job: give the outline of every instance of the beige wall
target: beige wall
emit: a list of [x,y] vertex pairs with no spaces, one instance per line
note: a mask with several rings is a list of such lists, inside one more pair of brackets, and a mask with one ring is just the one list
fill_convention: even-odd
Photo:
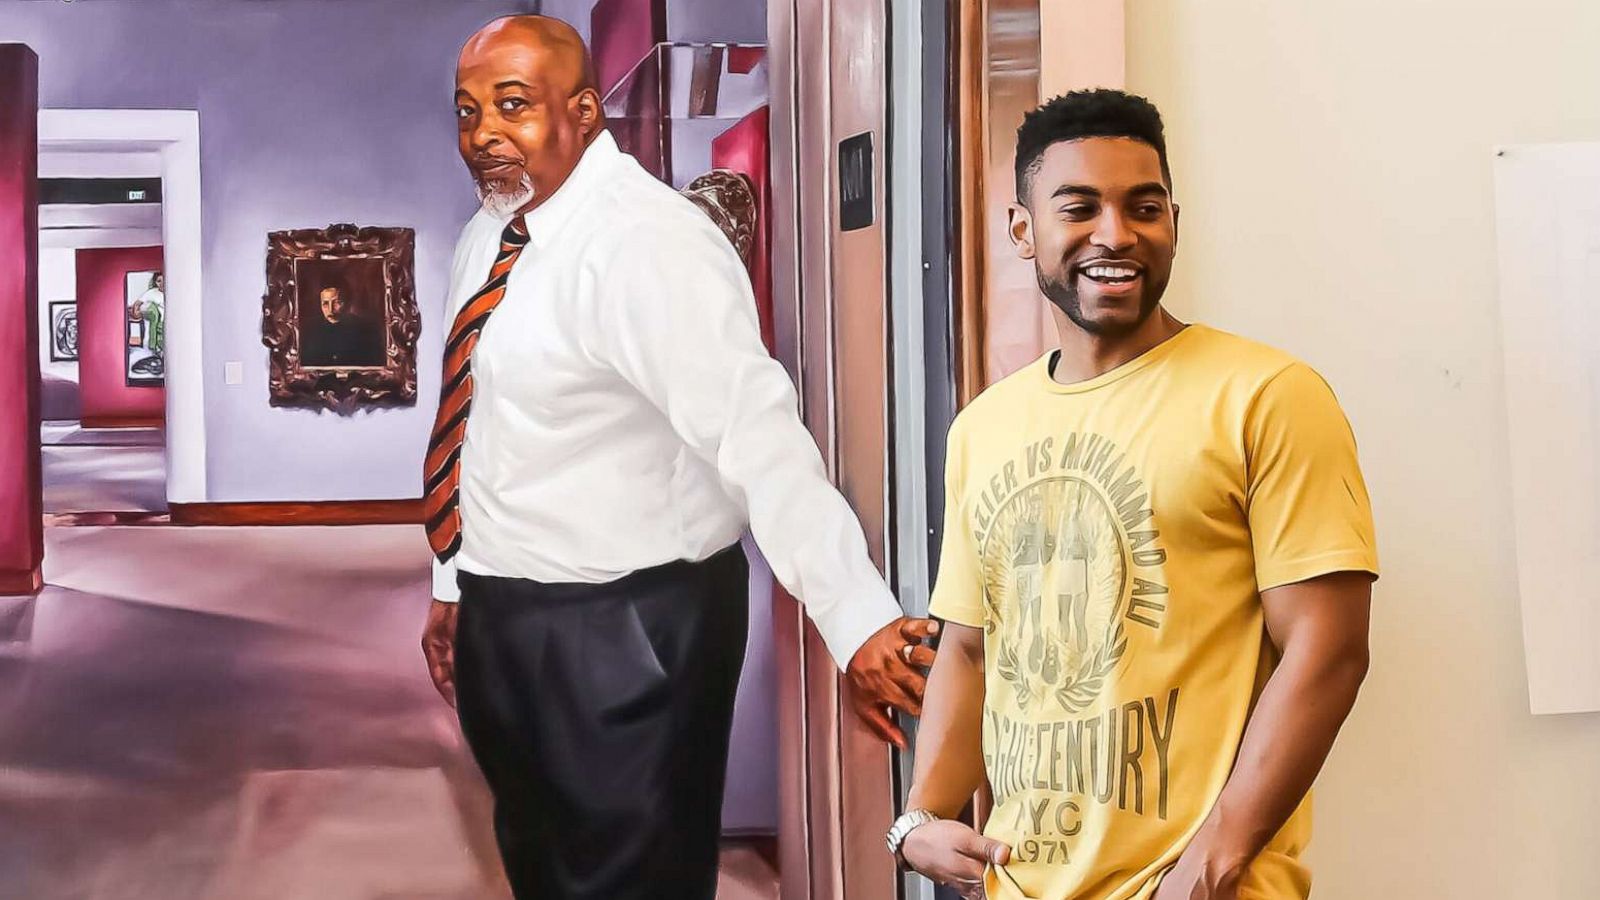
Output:
[[[1320,784],[1314,852],[1320,900],[1589,900],[1600,896],[1600,714],[1537,718],[1528,713],[1515,576],[1495,276],[1490,150],[1497,143],[1600,140],[1600,5],[1588,0],[1456,0],[1345,0],[1336,4],[1231,0],[1130,0],[1127,12],[1127,86],[1156,100],[1166,116],[1183,223],[1177,275],[1168,296],[1176,312],[1285,347],[1318,366],[1335,386],[1356,428],[1377,514],[1386,574],[1377,591],[1374,672]],[[1550,414],[1570,414],[1553,396]]]
[[[1038,11],[1041,40],[1039,83],[1041,100],[1047,100],[1066,91],[1098,87],[1124,88],[1126,72],[1125,33],[1125,0],[1038,0]],[[1047,333],[1053,333],[1053,326],[1047,326]]]

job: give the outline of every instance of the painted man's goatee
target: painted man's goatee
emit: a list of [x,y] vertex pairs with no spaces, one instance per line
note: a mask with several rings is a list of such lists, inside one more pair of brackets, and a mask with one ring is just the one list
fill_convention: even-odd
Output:
[[478,197],[483,208],[498,218],[509,218],[534,198],[535,188],[530,176],[524,172],[519,183],[513,187],[506,186],[499,184],[487,185],[479,181],[476,186]]

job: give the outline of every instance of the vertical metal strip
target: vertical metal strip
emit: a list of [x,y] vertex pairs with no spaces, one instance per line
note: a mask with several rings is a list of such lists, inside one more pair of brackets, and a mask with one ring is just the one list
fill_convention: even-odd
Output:
[[[795,93],[798,277],[805,421],[818,442],[829,477],[837,482],[839,456],[835,396],[831,262],[832,234],[831,125],[829,114],[831,75],[829,64],[831,0],[798,0],[795,7],[793,68]],[[838,757],[839,675],[814,628],[802,623],[804,653],[800,675],[807,700],[805,711],[805,758],[808,812],[810,900],[838,900],[842,895],[839,816],[840,792]]]
[[983,291],[985,286],[984,224],[986,213],[984,199],[987,135],[985,123],[987,55],[985,42],[987,11],[987,0],[956,0],[957,10],[950,37],[952,64],[952,164],[957,174],[954,197],[957,251],[953,259],[953,328],[955,343],[957,408],[969,403],[984,386],[985,348]]
[[986,248],[983,291],[985,383],[993,383],[1039,356],[1046,342],[1048,315],[1043,316],[1032,264],[1017,258],[1007,229],[1008,209],[1016,195],[1014,184],[1015,134],[1026,112],[1038,106],[1040,78],[1040,0],[988,0],[985,22],[987,60],[983,128],[987,140],[983,166],[986,174],[979,232]]
[[[824,149],[830,184],[827,201],[832,239],[832,323],[836,350],[834,360],[839,485],[860,516],[873,561],[884,571],[890,567],[888,459],[893,447],[888,427],[891,381],[886,228],[888,145],[886,141],[886,8],[882,0],[835,0],[830,4],[828,28],[831,82],[827,99],[831,131]],[[890,750],[848,711],[840,710],[838,764],[842,882],[846,897],[872,900],[893,894],[898,881],[891,860],[883,851],[880,838],[892,820],[893,782]],[[871,135],[872,206],[876,214],[870,224],[844,232],[834,210],[840,195],[837,149],[842,140],[863,133]]]
[[923,130],[921,25],[923,0],[892,0],[890,8],[889,179],[888,235],[890,284],[891,361],[893,366],[893,402],[891,406],[894,490],[895,585],[903,606],[910,615],[926,614],[929,576],[926,546],[926,469],[922,464],[925,441],[925,374],[921,358],[925,343],[923,306],[922,221],[924,216],[920,142]]
[[[771,266],[773,289],[775,352],[796,382],[803,414],[807,415],[810,375],[806,372],[800,265],[804,236],[800,230],[797,44],[798,0],[774,0],[768,5],[771,127]],[[813,898],[811,860],[815,856],[812,829],[812,785],[809,747],[812,742],[809,725],[813,704],[807,682],[807,626],[802,607],[780,590],[774,597],[775,663],[777,670],[779,737],[779,870],[781,897],[806,900]]]
[[[922,136],[923,132],[923,0],[890,0],[888,18],[888,79],[886,128],[888,137],[886,238],[889,252],[889,313],[892,390],[889,417],[892,452],[887,454],[892,502],[891,528],[893,569],[891,582],[907,614],[919,616],[927,613],[929,579],[928,564],[927,467],[923,464],[926,439],[924,337]],[[894,814],[902,810],[914,765],[912,753],[895,754],[896,773]],[[932,882],[913,875],[900,884],[900,895],[918,900],[932,900]],[[915,722],[906,721],[907,737],[915,744]]]
[[771,206],[770,255],[774,310],[775,354],[804,394],[801,355],[802,334],[799,303],[799,246],[797,176],[798,155],[796,113],[795,34],[796,0],[773,0],[768,7],[768,56],[769,74]]

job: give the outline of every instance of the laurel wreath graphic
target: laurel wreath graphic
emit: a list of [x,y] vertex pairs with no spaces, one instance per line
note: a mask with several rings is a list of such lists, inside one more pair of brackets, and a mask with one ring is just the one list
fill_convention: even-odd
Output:
[[1011,685],[1016,695],[1016,703],[1020,711],[1027,711],[1032,696],[1022,672],[1020,661],[1010,642],[1002,639],[997,671],[1002,678]]
[[1076,713],[1087,707],[1100,693],[1106,679],[1113,671],[1127,649],[1127,641],[1124,628],[1119,619],[1111,636],[1095,655],[1086,658],[1075,674],[1067,679],[1055,692],[1055,697],[1068,712]]

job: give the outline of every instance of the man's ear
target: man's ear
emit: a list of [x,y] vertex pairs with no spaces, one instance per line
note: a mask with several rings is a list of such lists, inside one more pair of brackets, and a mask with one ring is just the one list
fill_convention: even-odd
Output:
[[604,115],[602,99],[594,88],[584,88],[575,95],[570,102],[574,105],[580,131],[586,141],[594,137],[604,126]]
[[1008,234],[1016,249],[1019,259],[1030,260],[1035,257],[1035,246],[1030,212],[1027,207],[1019,203],[1011,203],[1008,208]]
[[1175,202],[1171,204],[1173,217],[1173,248],[1175,253],[1178,247],[1179,235],[1179,217],[1181,210],[1178,204]]

